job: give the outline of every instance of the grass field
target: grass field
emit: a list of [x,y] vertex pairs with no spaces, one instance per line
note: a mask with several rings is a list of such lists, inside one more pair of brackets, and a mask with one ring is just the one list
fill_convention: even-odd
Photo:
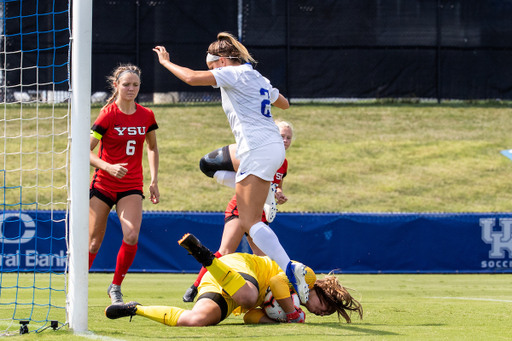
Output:
[[[486,102],[474,104],[460,103],[430,104],[426,103],[308,104],[296,104],[285,110],[273,109],[274,117],[288,120],[294,125],[296,138],[287,153],[289,168],[283,187],[289,201],[279,209],[283,212],[299,211],[354,212],[510,212],[512,199],[511,162],[500,154],[501,149],[511,149],[512,112],[510,103]],[[179,211],[223,211],[234,192],[230,189],[220,185],[200,172],[198,164],[201,157],[212,150],[235,142],[221,104],[197,105],[149,106],[154,110],[159,126],[157,133],[160,156],[159,185],[162,202],[153,206],[147,199],[144,203],[144,210]],[[67,130],[66,108],[57,108],[55,117],[43,107],[39,108],[39,116],[51,118],[37,125],[29,119],[36,116],[30,105],[23,108],[23,115],[28,121],[19,126],[19,108],[8,109],[9,124],[0,128],[9,139],[0,141],[0,147],[7,152],[5,160],[5,184],[14,188],[6,192],[6,204],[17,203],[21,195],[16,186],[23,185],[23,202],[66,202],[65,171],[66,152],[58,152],[67,146],[67,134],[61,134],[53,141],[45,135],[52,131],[58,134]],[[92,107],[91,120],[97,117],[100,107]],[[148,183],[149,172],[145,156],[145,182]],[[37,158],[29,153],[35,150],[45,154]],[[37,179],[41,187],[33,187]]]
[[[273,109],[274,117],[291,121],[295,128],[296,138],[287,153],[289,168],[283,187],[290,201],[278,209],[283,212],[297,211],[360,212],[511,212],[512,184],[510,177],[512,162],[499,154],[501,150],[511,148],[512,112],[510,104],[491,103],[475,104],[389,104],[292,105],[288,110]],[[155,206],[146,201],[144,210],[192,210],[223,211],[232,194],[232,190],[219,185],[202,174],[198,167],[199,159],[211,150],[235,142],[221,107],[217,104],[205,106],[152,107],[156,115],[160,128],[157,133],[161,159],[160,178],[161,203]]]
[[[283,186],[289,201],[279,211],[387,212],[510,212],[512,200],[511,161],[499,154],[500,150],[511,148],[512,111],[510,104],[492,103],[464,104],[382,104],[296,105],[285,111],[274,110],[274,116],[291,122],[295,125],[296,139],[286,155],[291,165]],[[218,326],[205,328],[172,328],[138,317],[113,321],[104,318],[103,311],[109,300],[105,292],[112,275],[92,274],[90,278],[89,325],[92,334],[77,336],[65,330],[55,332],[50,330],[24,337],[28,339],[51,340],[85,339],[104,340],[193,340],[197,339],[326,340],[346,338],[353,340],[479,340],[512,339],[509,328],[512,311],[511,275],[340,275],[341,282],[361,293],[365,318],[350,325],[338,322],[334,316],[321,318],[308,313],[306,325],[245,326],[241,317],[230,317]],[[155,206],[145,201],[144,210],[183,211],[223,211],[233,192],[203,175],[198,168],[199,158],[213,149],[235,142],[220,104],[210,105],[152,106],[160,127],[157,132],[160,155],[159,182],[162,203]],[[192,306],[181,301],[182,293],[192,282],[194,275],[170,274],[129,274],[123,286],[126,301],[135,300],[147,305],[174,305],[186,308]],[[52,200],[65,203],[67,192],[61,188],[65,175],[47,176],[48,163],[59,168],[65,157],[59,153],[48,159],[14,155],[21,142],[14,139],[2,141],[1,149],[13,154],[6,157],[7,169],[28,168],[22,174],[23,186],[33,186],[35,179],[50,181],[57,190],[53,193],[28,188],[22,195],[30,201],[48,203]],[[46,134],[54,126],[40,127],[28,125],[22,129],[31,136],[22,139],[23,151],[37,149],[46,153],[54,142],[39,140],[31,133]],[[17,202],[20,195],[6,192],[6,203]],[[15,127],[4,126],[4,135],[20,135]],[[1,306],[0,319],[10,318],[7,307]],[[14,176],[4,178],[4,186],[20,180]],[[61,148],[66,146],[67,140],[60,138],[56,141]],[[100,108],[93,108],[91,118],[97,117]],[[56,123],[66,130],[65,119]],[[7,296],[3,287],[2,300]],[[3,273],[3,282],[9,276]]]
[[[104,315],[104,308],[110,303],[105,291],[111,280],[111,274],[91,274],[89,285],[89,329],[91,333],[85,336],[77,336],[66,330],[54,331],[49,329],[39,334],[31,333],[22,339],[53,340],[161,340],[165,339],[180,340],[227,340],[231,339],[250,340],[294,340],[301,341],[345,339],[352,340],[511,340],[510,321],[512,317],[512,288],[509,275],[340,275],[339,279],[346,286],[357,290],[355,297],[361,296],[364,309],[364,321],[354,319],[352,324],[340,323],[334,315],[323,317],[308,314],[304,325],[289,324],[271,325],[244,325],[242,317],[231,316],[217,326],[197,328],[174,328],[137,316],[130,323],[128,318],[109,320]],[[193,304],[182,302],[181,296],[196,275],[174,274],[129,274],[123,284],[124,301],[135,300],[146,305],[169,305],[190,309]]]

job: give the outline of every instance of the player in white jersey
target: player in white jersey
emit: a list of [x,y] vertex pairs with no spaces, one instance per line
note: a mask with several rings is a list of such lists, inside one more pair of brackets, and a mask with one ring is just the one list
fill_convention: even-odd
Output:
[[221,89],[222,104],[237,143],[237,159],[241,160],[236,176],[236,193],[241,229],[250,235],[256,245],[282,268],[293,285],[301,301],[305,304],[309,298],[309,288],[305,280],[306,268],[302,263],[291,263],[290,259],[273,231],[261,221],[261,213],[269,193],[270,184],[276,172],[283,163],[285,156],[285,150],[279,130],[273,121],[270,109],[272,104],[280,109],[287,109],[289,104],[287,99],[271,86],[270,82],[251,66],[255,61],[244,46],[228,33],[222,32],[217,35],[217,40],[209,46],[206,60],[209,71],[196,71],[170,62],[169,54],[163,46],[157,46],[152,50],[157,53],[160,63],[178,78],[188,84],[195,86],[212,86]]
[[237,151],[236,156],[239,160],[241,155],[248,151],[270,143],[282,144],[282,137],[280,136],[279,129],[275,124],[270,113],[270,103],[275,103],[279,96],[279,90],[272,88],[270,82],[254,69],[250,63],[247,63],[236,67],[232,66],[211,69],[216,81],[215,88],[220,88],[222,96],[222,105],[230,123],[231,128],[237,140]]

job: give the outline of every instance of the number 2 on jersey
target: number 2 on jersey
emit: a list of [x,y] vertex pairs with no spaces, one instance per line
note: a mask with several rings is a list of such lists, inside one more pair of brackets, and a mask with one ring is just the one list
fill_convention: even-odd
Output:
[[267,89],[261,88],[260,91],[260,95],[266,96],[268,98],[264,100],[261,102],[261,114],[266,117],[272,117],[270,109],[271,106],[270,97],[269,91]]

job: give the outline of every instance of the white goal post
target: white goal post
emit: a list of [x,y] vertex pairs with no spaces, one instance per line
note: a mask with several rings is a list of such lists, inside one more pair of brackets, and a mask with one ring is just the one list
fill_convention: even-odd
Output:
[[70,199],[69,262],[68,321],[74,332],[85,332],[88,328],[88,241],[89,237],[88,228],[89,200],[88,196],[89,174],[89,138],[90,116],[91,81],[92,18],[92,0],[73,0],[72,4],[71,95],[71,110]]

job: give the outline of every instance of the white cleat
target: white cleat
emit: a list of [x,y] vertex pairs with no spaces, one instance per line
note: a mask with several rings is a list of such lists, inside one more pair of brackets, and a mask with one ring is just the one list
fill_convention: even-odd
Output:
[[[309,298],[309,287],[306,281],[305,276],[307,272],[304,264],[296,262],[290,264],[292,274],[294,278],[295,282],[291,280],[290,281],[293,285],[296,292],[299,297],[300,301],[304,304],[308,302]],[[288,277],[291,277],[288,271],[286,273]]]
[[274,220],[277,213],[277,205],[275,201],[275,195],[277,187],[277,184],[271,182],[268,195],[266,201],[264,205],[264,210],[267,222],[271,223]]

